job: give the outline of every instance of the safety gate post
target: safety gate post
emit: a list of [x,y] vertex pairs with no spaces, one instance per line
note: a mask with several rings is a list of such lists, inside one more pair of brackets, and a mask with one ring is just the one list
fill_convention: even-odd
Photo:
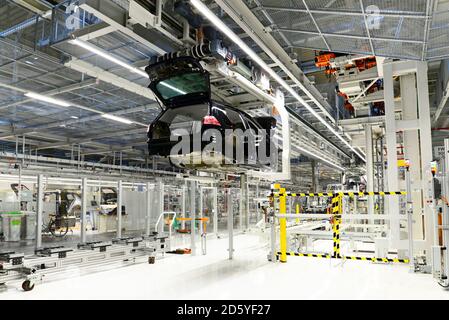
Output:
[[[280,249],[281,253],[280,262],[285,263],[287,262],[287,221],[286,217],[282,217],[279,219],[280,223]],[[286,201],[287,197],[285,188],[281,188],[279,191],[279,211],[280,215],[286,215],[287,211]]]
[[335,195],[332,199],[332,210],[331,214],[333,215],[333,220],[332,218],[333,224],[333,258],[339,259],[341,258],[340,245],[340,227],[342,215],[342,194],[337,194],[339,195]]

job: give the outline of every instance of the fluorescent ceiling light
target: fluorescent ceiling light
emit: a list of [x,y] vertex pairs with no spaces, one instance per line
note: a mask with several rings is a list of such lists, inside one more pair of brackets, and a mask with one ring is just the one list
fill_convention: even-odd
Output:
[[133,121],[129,120],[125,118],[120,117],[108,114],[102,114],[102,117],[107,119],[115,121],[126,124],[133,124]]
[[147,78],[149,78],[148,74],[144,71],[131,65],[128,63],[115,57],[107,52],[85,41],[84,41],[77,39],[73,39],[75,40],[70,40],[69,43],[79,46],[89,51],[98,55],[111,62],[121,66],[124,68],[128,69],[128,70],[141,76]]
[[197,10],[198,10],[225,35],[242,49],[248,56],[262,68],[298,101],[336,136],[356,154],[364,161],[366,162],[365,157],[361,154],[342,137],[334,128],[334,127],[321,117],[305,100],[301,98],[293,88],[286,82],[272,69],[247,45],[221,20],[204,4],[199,0],[190,0]]
[[61,106],[65,107],[69,107],[72,105],[71,104],[65,101],[57,99],[47,96],[32,92],[29,92],[24,95],[30,98],[45,102],[52,104]]

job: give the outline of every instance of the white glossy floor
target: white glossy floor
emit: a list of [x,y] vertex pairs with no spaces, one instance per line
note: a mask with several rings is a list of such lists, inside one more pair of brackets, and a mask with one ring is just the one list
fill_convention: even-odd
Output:
[[347,261],[343,266],[337,261],[291,257],[287,264],[269,263],[266,259],[267,251],[256,236],[241,235],[235,238],[235,261],[227,260],[227,239],[208,241],[208,256],[175,256],[157,261],[155,265],[142,264],[76,277],[72,277],[65,280],[44,283],[36,287],[33,292],[25,293],[16,287],[0,294],[0,300],[7,299],[301,299],[449,299],[449,291],[442,290],[430,275],[412,274],[408,272],[408,267],[400,265],[381,265],[360,261]]

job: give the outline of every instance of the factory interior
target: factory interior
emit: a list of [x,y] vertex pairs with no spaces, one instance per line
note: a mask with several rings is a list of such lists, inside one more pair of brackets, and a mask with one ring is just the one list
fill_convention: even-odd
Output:
[[449,299],[449,0],[4,0],[0,0],[0,300],[114,299],[161,300],[286,300]]

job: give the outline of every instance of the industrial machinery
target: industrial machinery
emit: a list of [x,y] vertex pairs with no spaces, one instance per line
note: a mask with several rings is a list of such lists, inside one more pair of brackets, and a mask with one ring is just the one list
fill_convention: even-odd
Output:
[[378,65],[378,60],[375,56],[357,55],[350,55],[338,53],[320,52],[315,59],[315,66],[321,69],[325,69],[326,74],[330,77],[334,77],[337,83],[336,92],[338,98],[337,101],[341,100],[340,104],[348,114],[351,119],[357,116],[380,116],[385,114],[385,107],[382,96],[383,86],[383,82],[380,78],[377,67]]

